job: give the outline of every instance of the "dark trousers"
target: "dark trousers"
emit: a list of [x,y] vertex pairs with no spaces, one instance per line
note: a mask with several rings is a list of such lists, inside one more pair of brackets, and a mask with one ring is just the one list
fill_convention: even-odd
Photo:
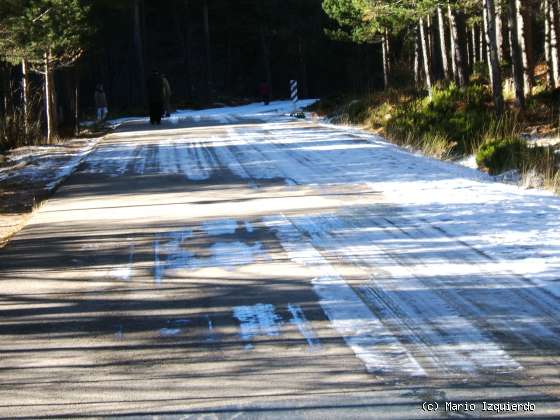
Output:
[[150,121],[151,124],[158,124],[158,126],[161,122],[161,120],[164,110],[164,106],[163,101],[161,102],[155,102],[151,101],[149,105],[149,109]]

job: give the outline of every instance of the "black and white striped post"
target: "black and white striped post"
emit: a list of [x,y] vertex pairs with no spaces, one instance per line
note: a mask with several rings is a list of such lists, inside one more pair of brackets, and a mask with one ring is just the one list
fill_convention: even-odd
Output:
[[298,85],[297,80],[290,80],[290,86],[291,98],[294,108],[294,113],[297,109],[297,103],[299,99],[298,96]]

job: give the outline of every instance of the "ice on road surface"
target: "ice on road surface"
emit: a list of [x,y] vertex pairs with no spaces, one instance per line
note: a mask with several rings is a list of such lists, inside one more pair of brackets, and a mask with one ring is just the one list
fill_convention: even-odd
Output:
[[0,253],[0,279],[3,285],[0,360],[4,383],[0,390],[0,413],[6,417],[48,415],[55,417],[82,415],[200,415],[220,413],[240,417],[276,413],[279,417],[384,418],[434,417],[421,409],[423,401],[534,401],[540,416],[560,414],[560,199],[549,193],[503,184],[473,169],[412,154],[362,130],[291,118],[292,103],[283,101],[232,108],[176,112],[158,128],[137,117],[113,122],[120,127],[97,145],[51,198]]

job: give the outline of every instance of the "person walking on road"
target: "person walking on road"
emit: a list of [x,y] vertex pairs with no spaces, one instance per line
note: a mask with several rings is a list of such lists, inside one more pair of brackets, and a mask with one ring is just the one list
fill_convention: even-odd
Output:
[[97,114],[97,122],[104,121],[108,113],[108,108],[106,95],[102,84],[97,84],[94,95],[94,101]]
[[265,81],[262,81],[259,86],[259,94],[264,104],[265,105],[269,105],[270,99],[270,88],[269,84]]
[[165,99],[164,84],[162,75],[158,72],[154,70],[147,82],[148,99],[150,122],[152,125],[157,124],[157,125],[161,124],[162,116],[164,112],[164,105]]
[[164,96],[164,109],[165,117],[170,117],[171,113],[171,104],[170,106],[171,98],[171,94],[172,94],[170,85],[168,80],[166,76],[162,75],[163,88]]

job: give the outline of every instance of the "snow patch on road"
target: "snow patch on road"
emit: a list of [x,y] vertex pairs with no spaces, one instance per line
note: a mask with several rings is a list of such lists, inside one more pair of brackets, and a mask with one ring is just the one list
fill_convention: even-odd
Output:
[[126,281],[130,279],[132,271],[131,267],[126,266],[128,267],[122,267],[111,270],[110,275],[113,279],[114,278],[122,280],[126,280]]
[[252,341],[255,336],[280,336],[279,324],[281,323],[281,318],[275,313],[275,309],[273,305],[260,303],[252,306],[236,306],[233,311],[234,317],[238,319],[240,323],[240,337],[245,343],[244,347],[248,350],[254,348]]
[[[171,119],[193,118],[196,122],[205,119],[222,123],[230,123],[236,121],[239,117],[246,118],[253,118],[269,120],[277,120],[280,115],[289,113],[293,111],[293,103],[288,100],[283,101],[272,101],[268,106],[261,103],[252,103],[247,105],[232,107],[213,108],[200,110],[178,110],[172,114]],[[298,101],[299,108],[304,108],[311,105],[317,101],[317,99],[307,99]]]
[[162,328],[159,330],[160,336],[165,337],[172,337],[181,334],[182,330],[179,328]]
[[124,266],[119,267],[115,268],[110,271],[110,277],[126,281],[130,280],[132,273],[132,269],[135,251],[135,247],[132,243],[129,247],[128,263]]
[[206,259],[199,258],[191,263],[191,268],[214,267],[230,267],[247,265],[252,263],[265,254],[261,243],[259,242],[251,245],[238,241],[232,242],[219,242],[212,245],[211,249],[212,257]]
[[[219,267],[228,269],[232,267],[244,266],[259,260],[268,260],[270,257],[259,241],[249,244],[239,241],[217,241],[208,248],[208,254],[199,255],[189,248],[189,240],[194,236],[192,228],[181,231],[161,233],[153,243],[154,255],[154,278],[156,283],[160,283],[168,271],[185,269],[192,270],[197,270],[205,268]],[[227,219],[204,222],[201,226],[207,236],[220,236],[234,234],[237,228],[237,221]]]

